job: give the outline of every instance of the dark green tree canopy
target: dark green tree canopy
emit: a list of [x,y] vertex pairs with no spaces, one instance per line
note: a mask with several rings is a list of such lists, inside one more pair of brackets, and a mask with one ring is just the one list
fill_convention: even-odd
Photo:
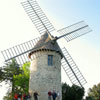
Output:
[[0,67],[0,82],[6,81],[4,82],[8,83],[9,80],[12,84],[13,78],[14,75],[18,75],[18,74],[22,73],[22,71],[19,66],[19,64],[17,64],[16,60],[13,59],[12,61],[7,63],[2,67]]
[[84,88],[82,88],[78,86],[74,85],[70,86],[65,83],[63,83],[62,86],[62,100],[83,100],[84,92]]

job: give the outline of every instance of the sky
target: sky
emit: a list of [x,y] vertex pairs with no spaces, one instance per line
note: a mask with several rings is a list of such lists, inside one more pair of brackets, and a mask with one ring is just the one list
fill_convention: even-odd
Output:
[[[100,56],[100,10],[100,0],[37,0],[42,9],[48,17],[53,25],[58,30],[62,28],[83,20],[88,24],[93,31],[81,37],[76,39],[69,42],[68,43],[64,40],[60,41],[58,42],[60,43],[64,46],[65,46],[76,63],[83,75],[87,81],[87,83],[88,84],[84,85],[86,93],[87,92],[89,87],[90,89],[94,84],[98,84],[100,81],[100,77],[99,79],[100,73],[100,60],[99,62]],[[33,24],[27,15],[20,3],[21,2],[25,0],[0,0],[0,51],[4,50],[13,46],[35,38],[39,36],[39,32],[38,32]],[[4,100],[1,98],[5,95],[8,86],[3,84],[2,88],[1,86],[0,89],[0,100]],[[71,83],[66,75],[62,69],[62,82],[65,82],[71,85]],[[1,54],[0,55],[0,64],[2,65],[4,61],[4,60]],[[57,33],[58,35],[60,34],[58,33]],[[63,41],[63,45],[62,42]]]

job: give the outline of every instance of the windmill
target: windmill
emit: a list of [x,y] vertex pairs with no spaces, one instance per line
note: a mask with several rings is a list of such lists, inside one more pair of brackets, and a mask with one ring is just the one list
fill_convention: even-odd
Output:
[[[61,66],[59,65],[61,64],[66,73],[73,85],[74,84],[83,87],[83,86],[86,82],[86,81],[76,64],[70,55],[65,47],[61,48],[57,42],[59,39],[64,38],[68,42],[89,32],[91,32],[91,30],[87,24],[83,21],[81,21],[79,22],[64,28],[56,31],[62,35],[54,37],[52,34],[52,33],[55,29],[53,25],[50,22],[38,4],[35,0],[28,0],[26,1],[21,3],[24,9],[33,23],[36,27],[40,34],[40,37],[34,39],[21,44],[15,46],[5,50],[1,52],[5,60],[5,62],[7,62],[13,59],[17,59],[16,60],[20,65],[28,61],[30,61],[32,62],[32,66],[39,66],[35,64],[38,63],[37,60],[41,62],[42,63],[39,63],[40,66],[44,66],[46,65],[45,63],[46,55],[48,55],[48,65],[49,63],[51,67],[53,65],[52,59],[53,60],[57,61],[57,63],[55,63],[56,68],[52,70],[53,69],[51,68],[54,77],[54,73],[56,73],[55,77],[55,79],[57,74],[59,77],[55,81],[59,80],[58,84],[59,84],[58,86],[60,86],[61,80],[60,76],[61,74],[61,69],[57,69],[57,66]],[[33,88],[32,85],[35,82],[31,81],[34,76],[32,72],[33,70],[34,74],[37,69],[37,67],[34,68],[36,69],[30,69],[32,70],[31,73],[30,84],[30,90],[32,90],[31,88]],[[41,89],[41,94],[43,94],[41,98],[42,98],[45,100],[46,100],[44,96],[43,95],[45,94],[43,89]],[[35,81],[36,79],[39,80],[36,78],[42,76],[38,74],[41,74],[39,73],[35,76]],[[34,89],[36,87],[35,92],[36,90],[37,89],[36,85],[40,86],[40,84],[35,83]],[[53,79],[49,80],[48,79],[49,75],[45,80],[49,82]],[[55,85],[52,85],[49,89],[53,89]],[[58,90],[59,90],[61,94],[61,86]],[[43,74],[45,77],[48,73],[46,73],[45,71],[46,75],[43,73]],[[56,72],[56,69],[59,70],[59,74],[58,71]],[[42,70],[43,69],[39,70],[42,71]],[[53,82],[51,82],[52,84],[53,84]],[[42,81],[41,78],[40,80]],[[55,84],[56,84],[56,82],[54,83]],[[52,78],[51,76],[50,78]],[[59,87],[55,87],[57,88]],[[53,58],[54,57],[56,58]],[[61,63],[60,62],[61,60]]]

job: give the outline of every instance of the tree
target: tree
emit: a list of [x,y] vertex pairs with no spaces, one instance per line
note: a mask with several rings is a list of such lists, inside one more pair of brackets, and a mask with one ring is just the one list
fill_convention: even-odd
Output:
[[12,90],[14,93],[15,89],[14,78],[14,76],[21,74],[23,72],[19,66],[20,65],[16,62],[17,61],[13,59],[12,61],[7,63],[2,67],[0,67],[0,83],[4,81],[5,81],[6,84],[9,84],[9,88],[7,94],[9,96],[5,96],[4,99],[5,100],[13,100],[11,99],[13,95],[11,93]]
[[18,75],[14,75],[14,82],[16,90],[17,93],[17,91],[23,93],[28,93],[29,87],[29,81],[30,69],[29,71],[30,63],[28,62],[22,65],[24,66],[21,67],[23,71],[23,73]]
[[12,91],[14,91],[14,76],[19,75],[21,72],[22,74],[22,71],[19,66],[19,65],[16,61],[14,58],[12,61],[5,64],[6,65],[1,68],[1,74],[2,72],[1,76],[0,81],[1,82],[5,81],[7,85],[9,82],[10,87],[12,87]]
[[89,88],[88,97],[87,95],[86,100],[100,100],[100,83],[96,85],[95,85],[91,88]]
[[16,60],[13,59],[12,61],[5,64],[5,66],[1,67],[0,68],[0,83],[4,81],[7,83],[10,83],[8,82],[13,83],[13,77],[14,75],[18,75],[18,74],[22,73],[22,71],[19,66],[19,64],[17,64]]
[[[29,78],[30,70],[29,69],[30,63],[28,62],[24,64],[19,68],[21,71],[22,72],[18,74],[14,74],[13,77],[13,82],[12,80],[13,84],[12,86],[13,90],[11,90],[9,89],[6,95],[3,99],[6,100],[12,100],[14,96],[15,93],[22,93],[20,94],[24,93],[28,93],[29,87]],[[16,69],[16,71],[17,71],[17,70]]]
[[62,86],[62,100],[82,100],[84,95],[84,88],[78,87],[80,86],[72,85],[71,87],[65,83],[63,83]]
[[0,67],[0,84],[4,79],[3,78],[3,74],[2,67]]

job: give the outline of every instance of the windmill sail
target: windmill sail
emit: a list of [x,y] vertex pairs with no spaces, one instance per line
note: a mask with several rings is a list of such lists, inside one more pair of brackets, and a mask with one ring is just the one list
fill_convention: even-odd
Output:
[[62,62],[62,66],[66,73],[72,83],[73,84],[83,87],[84,84],[87,83],[85,79],[80,71],[75,63],[70,55],[65,47],[62,49],[62,51],[64,58],[63,57],[61,64]]
[[64,37],[67,41],[68,42],[72,40],[85,34],[92,31],[89,27],[84,21],[80,21],[80,22],[74,24],[64,28],[57,31],[58,32],[62,35],[66,35]]
[[42,10],[39,6],[37,2],[34,0],[26,0],[28,1],[24,2],[21,3],[26,12],[32,21],[33,23],[36,27],[40,34],[42,34],[42,35],[46,32],[50,33],[51,31],[55,30],[55,29],[46,16]]
[[3,51],[1,51],[2,54],[5,60],[5,62],[7,62],[13,59],[17,59],[16,60],[18,63],[19,64],[21,65],[28,61],[29,61],[28,55],[31,50],[32,50],[35,45],[39,40],[41,38],[38,38],[40,37],[36,38],[27,42],[23,43],[19,45],[17,45],[11,48],[7,49]]

